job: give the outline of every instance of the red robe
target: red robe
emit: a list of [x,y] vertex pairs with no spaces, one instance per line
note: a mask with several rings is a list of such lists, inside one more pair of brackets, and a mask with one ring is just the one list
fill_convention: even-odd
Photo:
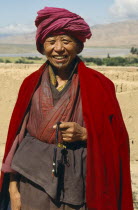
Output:
[[[88,134],[87,145],[87,165],[86,188],[86,196],[88,208],[91,210],[133,210],[131,183],[130,170],[129,147],[128,135],[123,121],[121,112],[115,95],[115,91],[113,83],[110,80],[100,73],[96,71],[86,67],[82,61],[80,61],[78,67],[78,71],[80,82],[80,88],[82,100],[83,115]],[[27,110],[34,92],[39,82],[46,65],[45,63],[41,68],[28,76],[23,82],[19,92],[17,101],[14,108],[10,123],[3,162],[4,163],[14,141],[16,136],[19,132]],[[3,182],[4,174],[2,171],[1,182],[1,187]]]

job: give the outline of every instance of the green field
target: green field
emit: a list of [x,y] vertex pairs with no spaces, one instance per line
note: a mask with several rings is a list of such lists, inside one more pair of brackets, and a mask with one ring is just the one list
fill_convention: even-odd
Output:
[[[90,65],[105,66],[138,66],[138,55],[134,55],[136,56],[122,57],[112,57],[102,58],[84,57],[80,56],[80,57],[86,64],[87,65],[92,66]],[[44,57],[33,56],[29,56],[27,57],[0,57],[0,63],[7,63],[24,64],[43,64],[46,60],[47,59],[43,56]]]
[[30,57],[0,57],[0,63],[13,63],[24,64],[22,63],[27,64],[41,64],[45,62],[46,61],[45,57],[36,57],[38,56],[33,57],[29,56]]

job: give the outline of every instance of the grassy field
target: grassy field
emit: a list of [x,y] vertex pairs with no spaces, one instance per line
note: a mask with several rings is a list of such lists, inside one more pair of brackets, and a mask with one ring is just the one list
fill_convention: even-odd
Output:
[[[138,64],[138,56],[136,57],[130,56],[132,57],[122,57],[106,58],[102,58],[84,57],[80,56],[81,59],[85,62],[87,66],[136,66],[137,68]],[[42,64],[46,61],[46,57],[44,56],[39,57],[37,56],[33,56],[23,57],[17,56],[19,57],[0,57],[0,63],[7,63],[24,64]]]
[[0,57],[0,63],[17,63],[22,64],[20,63],[29,64],[41,64],[45,62],[46,61],[45,57],[36,57],[38,56],[33,57],[29,56],[30,57]]
[[[12,44],[14,45],[4,44],[0,44],[0,53],[3,52],[3,54],[0,54],[0,63],[9,63],[28,64],[40,64],[44,63],[46,59],[45,56],[41,55],[42,54],[37,54],[36,50],[34,46],[35,45],[18,45]],[[132,54],[130,53],[129,55],[125,56],[119,56],[113,57],[109,55],[111,54],[107,54],[107,56],[103,58],[104,57],[93,57],[91,53],[92,52],[89,52],[89,56],[81,55],[82,54],[79,55],[81,59],[85,62],[87,66],[136,66],[137,68],[138,64],[138,55]],[[5,51],[8,50],[9,54],[4,54]],[[20,54],[17,53],[20,51]]]

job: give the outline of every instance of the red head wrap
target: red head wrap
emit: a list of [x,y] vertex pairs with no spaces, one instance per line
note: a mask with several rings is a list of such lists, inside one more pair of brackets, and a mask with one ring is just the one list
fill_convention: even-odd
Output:
[[45,41],[46,37],[50,36],[48,35],[53,35],[68,34],[72,36],[82,42],[84,42],[87,40],[85,39],[90,39],[91,35],[90,27],[88,25],[84,20],[84,19],[80,17],[80,16],[65,9],[59,8],[49,7],[45,7],[45,8],[37,12],[38,16],[36,17],[35,24],[37,28],[36,37],[36,42],[37,50],[41,53],[43,54],[43,45]]

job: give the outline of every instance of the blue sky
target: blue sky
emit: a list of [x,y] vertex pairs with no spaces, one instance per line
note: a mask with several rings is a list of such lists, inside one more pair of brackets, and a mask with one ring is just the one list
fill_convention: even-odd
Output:
[[[37,11],[41,9],[46,6],[59,7],[65,8],[82,16],[90,25],[107,23],[121,21],[119,20],[132,19],[137,19],[138,17],[138,0],[3,0],[1,1],[0,10],[0,29],[3,30],[8,30],[8,26],[12,31],[14,27],[15,24],[16,28],[18,23],[20,25],[19,30],[22,30],[25,25],[28,24],[28,30],[33,26],[34,20],[37,14]],[[11,29],[10,27],[12,24]],[[6,26],[7,28],[4,27]]]
[[91,20],[92,23],[98,22],[102,22],[110,17],[108,17],[108,10],[111,5],[112,5],[113,1],[114,0],[104,0],[106,1],[98,0],[48,0],[3,0],[1,1],[0,12],[1,20],[3,20],[4,21],[0,21],[0,26],[4,26],[9,24],[26,23],[24,24],[29,23],[33,21],[36,15],[36,12],[40,9],[41,9],[45,6],[62,7],[70,10],[81,15],[86,18]]

